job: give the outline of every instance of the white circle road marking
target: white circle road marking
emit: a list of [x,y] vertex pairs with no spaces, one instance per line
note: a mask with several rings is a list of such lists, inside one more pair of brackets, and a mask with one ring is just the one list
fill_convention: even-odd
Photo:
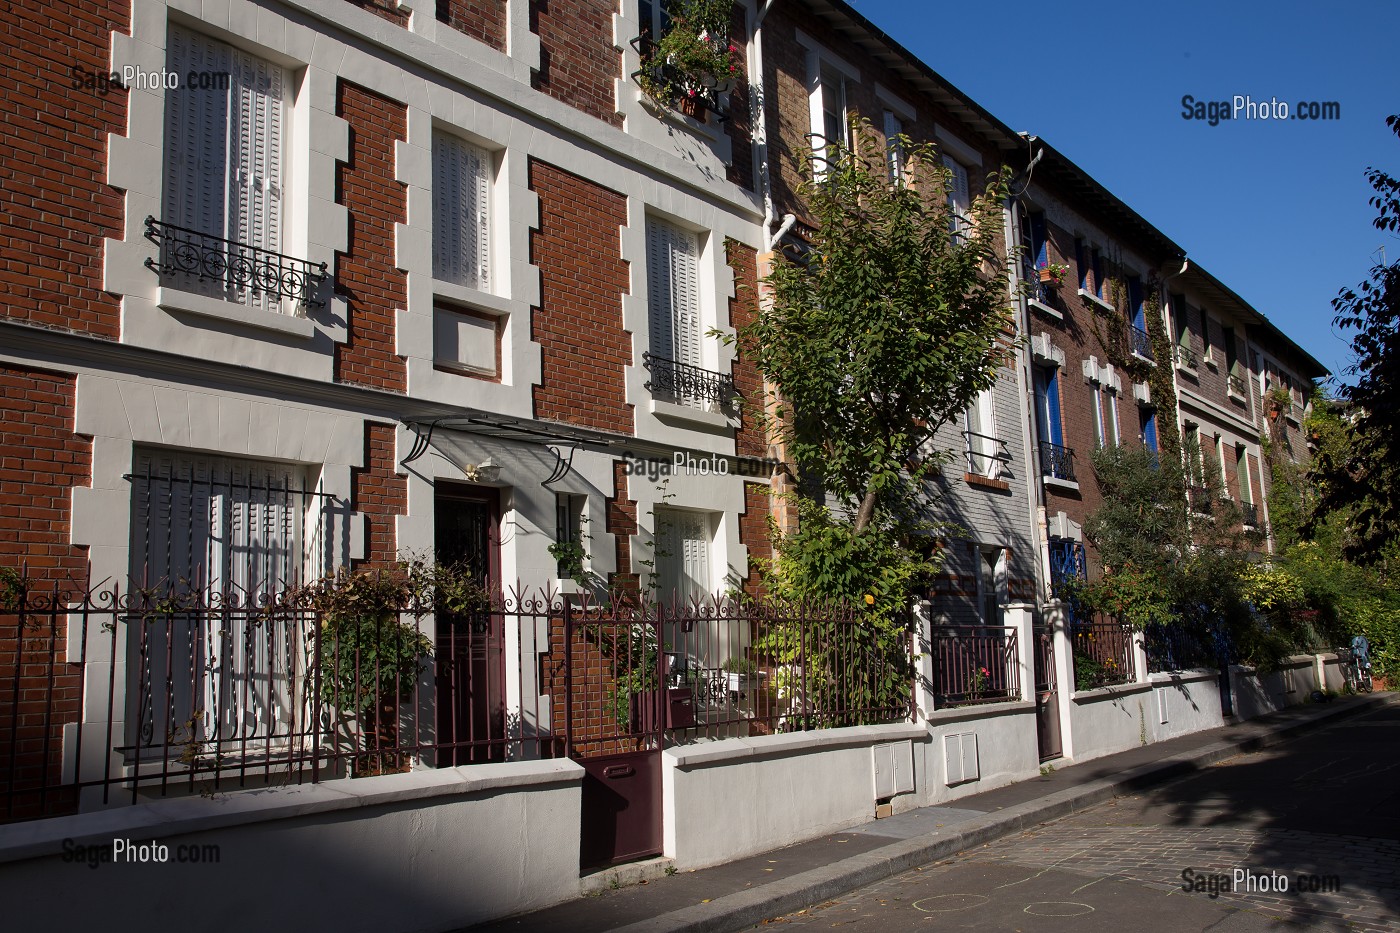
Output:
[[[1026,907],[1024,913],[1040,916],[1065,917],[1080,915],[1096,911],[1093,906],[1076,902],[1034,902]],[[1050,909],[1032,910],[1037,907]],[[1074,908],[1067,910],[1063,908]]]
[[[989,897],[976,894],[945,894],[926,898],[913,902],[912,907],[923,912],[947,912],[963,910],[982,905],[989,901]],[[947,906],[925,907],[920,905],[938,901],[947,901],[951,899],[960,899],[956,901],[951,901]]]

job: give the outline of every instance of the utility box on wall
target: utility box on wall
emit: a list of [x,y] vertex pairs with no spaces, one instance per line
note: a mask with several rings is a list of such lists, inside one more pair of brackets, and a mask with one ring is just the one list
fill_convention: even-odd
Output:
[[946,785],[950,786],[980,779],[976,733],[970,733],[950,734],[944,736],[946,772]]
[[872,747],[874,786],[874,796],[877,801],[887,799],[899,794],[914,792],[913,750],[911,741],[878,744]]

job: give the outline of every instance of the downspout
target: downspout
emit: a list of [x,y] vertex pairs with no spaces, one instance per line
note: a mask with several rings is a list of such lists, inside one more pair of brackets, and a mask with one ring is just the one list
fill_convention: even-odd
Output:
[[[772,269],[778,242],[791,228],[797,219],[791,214],[786,215],[777,231],[772,228],[777,219],[772,194],[772,184],[767,142],[768,128],[762,43],[762,24],[776,0],[763,0],[753,18],[748,41],[748,56],[750,83],[750,111],[752,116],[753,172],[763,200],[764,214],[761,231],[761,249],[756,257],[757,295],[760,313],[772,305],[772,291],[765,283]],[[771,476],[769,511],[782,533],[795,531],[795,517],[787,493],[791,491],[791,474],[781,465]],[[776,387],[764,378],[764,408],[768,418],[767,455],[781,464],[787,463],[786,451],[772,420],[779,407]]]

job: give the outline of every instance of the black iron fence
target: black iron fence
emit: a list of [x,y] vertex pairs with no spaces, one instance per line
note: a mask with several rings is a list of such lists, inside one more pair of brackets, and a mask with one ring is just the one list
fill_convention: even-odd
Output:
[[666,739],[671,742],[906,720],[913,711],[913,641],[907,624],[873,624],[864,612],[850,607],[719,602],[662,605],[633,601],[572,601],[552,592],[508,591],[469,613],[436,612],[430,604],[334,615],[271,598],[245,599],[239,594],[103,590],[77,594],[30,591],[0,615],[0,820],[25,819],[150,798],[498,761],[601,754]]
[[1133,682],[1137,679],[1134,657],[1133,632],[1130,626],[1102,617],[1075,621],[1070,626],[1070,637],[1074,665],[1075,689],[1080,691]]
[[1133,353],[1145,359],[1150,360],[1154,359],[1151,336],[1144,329],[1130,324],[1128,330],[1130,348]]
[[1011,627],[986,626],[936,626],[932,631],[929,649],[932,661],[934,701],[937,707],[958,706],[1012,701],[1021,699],[1020,662],[1017,628]]
[[1183,624],[1148,626],[1142,633],[1147,659],[1148,673],[1155,673],[1217,668],[1220,656],[1220,646],[1215,635],[1203,629]]

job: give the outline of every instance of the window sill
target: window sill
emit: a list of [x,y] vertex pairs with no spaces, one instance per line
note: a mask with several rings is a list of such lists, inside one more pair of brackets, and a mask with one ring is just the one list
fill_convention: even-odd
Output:
[[1247,404],[1247,400],[1245,396],[1231,389],[1227,389],[1227,397],[1231,400],[1239,403],[1243,405]]
[[1218,364],[1213,356],[1207,355],[1204,360],[1205,364],[1213,370],[1218,370]]
[[973,473],[965,472],[963,478],[965,483],[970,486],[979,487],[995,491],[1010,491],[1010,486],[1009,482],[990,478],[979,474]]
[[1116,312],[1116,308],[1112,304],[1081,288],[1077,290],[1078,296],[1097,306],[1101,309],[1111,313]]
[[652,414],[664,420],[675,421],[685,421],[717,428],[728,428],[732,427],[729,417],[723,413],[682,405],[653,398],[650,403],[650,410]]
[[457,361],[442,359],[434,359],[434,369],[440,371],[493,383],[499,384],[502,380],[496,371],[474,367]]
[[1199,380],[1199,371],[1194,367],[1179,363],[1176,366],[1177,371],[1193,379]]
[[1045,487],[1067,493],[1078,493],[1080,490],[1080,485],[1075,481],[1062,479],[1051,476],[1042,476],[1042,480]]
[[432,282],[432,288],[435,299],[442,299],[448,302],[463,305],[484,312],[500,315],[507,315],[511,310],[511,303],[508,299],[470,287],[434,278]]
[[1028,299],[1028,305],[1033,309],[1045,315],[1058,321],[1064,321],[1064,315],[1059,311],[1035,299]]
[[254,309],[221,299],[161,286],[157,291],[156,304],[166,311],[186,313],[308,339],[314,336],[315,324],[307,318]]
[[1157,364],[1153,358],[1141,354],[1134,350],[1131,355],[1136,359],[1147,364],[1155,368]]

